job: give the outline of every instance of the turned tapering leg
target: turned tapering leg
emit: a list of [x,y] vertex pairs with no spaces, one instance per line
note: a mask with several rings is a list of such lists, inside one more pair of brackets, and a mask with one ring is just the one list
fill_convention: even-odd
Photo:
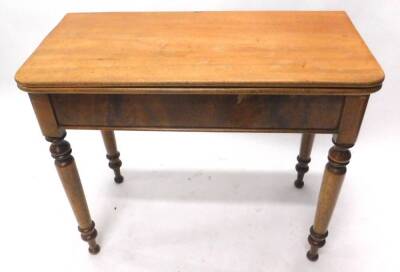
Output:
[[120,172],[120,168],[122,164],[121,160],[119,159],[120,153],[118,152],[115,138],[114,131],[110,130],[103,130],[101,131],[104,143],[107,153],[106,157],[109,161],[109,167],[113,170],[115,175],[114,180],[117,183],[122,183],[123,181],[123,177]]
[[72,151],[69,143],[64,138],[66,134],[65,134],[60,137],[46,137],[47,141],[51,142],[50,151],[52,156],[55,160],[55,164],[64,189],[78,223],[78,229],[81,234],[81,238],[89,244],[89,252],[92,254],[96,254],[100,251],[100,247],[96,242],[97,232],[95,228],[95,224],[92,220],[89,212],[85,196],[80,179],[73,156],[71,154]]
[[350,151],[348,150],[349,146],[336,144],[329,150],[328,161],[324,172],[322,184],[320,190],[319,198],[313,226],[310,228],[310,233],[308,240],[311,247],[307,254],[308,259],[315,262],[318,258],[318,249],[325,245],[325,239],[328,234],[327,228],[333,212],[346,172],[346,166],[349,162],[351,155]]
[[295,180],[294,184],[296,188],[301,188],[305,185],[303,179],[305,174],[309,169],[308,165],[311,160],[310,156],[314,139],[315,135],[316,134],[307,133],[303,133],[302,136],[301,140],[301,144],[299,154],[297,157],[298,162],[296,166],[297,175],[297,179]]

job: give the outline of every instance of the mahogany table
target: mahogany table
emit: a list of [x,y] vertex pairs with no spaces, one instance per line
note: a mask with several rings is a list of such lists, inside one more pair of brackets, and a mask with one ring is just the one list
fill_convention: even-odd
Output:
[[308,238],[311,248],[306,255],[311,260],[317,260],[319,248],[324,245],[328,227],[350,158],[350,149],[355,143],[370,94],[380,89],[384,78],[384,73],[344,12],[195,12],[185,13],[68,13],[53,31],[49,34],[16,74],[17,86],[28,93],[42,132],[50,144],[50,150],[67,196],[77,220],[82,239],[88,242],[90,253],[98,253],[100,248],[95,240],[97,232],[88,209],[84,193],[69,143],[65,139],[66,129],[101,129],[111,167],[115,173],[115,182],[120,183],[124,180],[120,173],[121,164],[113,130],[147,130],[280,132],[303,133],[296,169],[299,174],[294,185],[300,189],[303,185],[303,177],[308,168],[313,140],[316,133],[333,134],[333,145],[330,149],[320,191],[315,218]]

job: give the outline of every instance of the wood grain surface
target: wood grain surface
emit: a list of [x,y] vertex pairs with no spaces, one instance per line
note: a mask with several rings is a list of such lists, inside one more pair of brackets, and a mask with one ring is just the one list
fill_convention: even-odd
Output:
[[[368,93],[378,89],[384,77],[382,70],[359,35],[346,14],[339,12],[171,12],[149,13],[68,13],[59,24],[46,38],[15,75],[20,88],[32,92],[61,93],[88,93],[93,88],[97,90],[105,87],[107,93],[134,93],[135,88],[154,88],[163,87],[156,92],[168,93],[171,88],[202,87],[213,87],[213,93],[226,92],[226,87],[258,87],[258,93],[276,93],[275,87],[284,88],[296,87],[285,92],[298,93],[312,93],[314,89],[320,94],[326,92],[332,94],[332,88],[339,88],[338,93],[355,93],[354,89],[360,89],[360,93]],[[197,89],[187,88],[187,93]]]

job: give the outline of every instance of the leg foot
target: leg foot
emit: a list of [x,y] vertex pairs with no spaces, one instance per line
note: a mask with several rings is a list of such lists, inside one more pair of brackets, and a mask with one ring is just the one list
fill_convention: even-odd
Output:
[[307,258],[311,261],[317,261],[319,256],[318,253],[318,249],[324,246],[326,242],[325,238],[328,236],[328,232],[325,232],[325,234],[321,235],[315,232],[312,225],[312,227],[310,229],[310,234],[308,237],[308,241],[310,245],[311,246],[309,251],[307,253]]
[[84,229],[80,227],[78,227],[79,232],[81,233],[81,237],[84,241],[88,242],[89,246],[88,250],[91,254],[95,255],[96,254],[100,251],[100,247],[96,242],[95,238],[97,237],[97,231],[95,228],[95,224],[92,220],[91,226],[90,224],[89,228]]
[[314,253],[310,250],[309,250],[306,255],[309,260],[314,262],[318,260],[319,256],[318,253]]
[[112,155],[108,155],[108,153],[106,156],[109,161],[109,166],[112,170],[113,169],[115,177],[114,176],[114,181],[119,184],[123,182],[123,177],[120,172],[120,168],[122,164],[122,162],[119,158],[120,154],[118,151],[116,153]]
[[299,189],[303,188],[304,184],[304,183],[303,179],[305,174],[309,169],[308,165],[311,160],[310,157],[312,147],[315,135],[316,134],[305,133],[303,135],[302,133],[301,145],[299,155],[297,156],[297,160],[298,162],[296,166],[297,176],[297,178],[294,183],[295,187]]
[[305,174],[309,169],[308,164],[311,160],[310,159],[306,160],[301,159],[299,155],[297,158],[298,162],[296,166],[297,176],[296,180],[295,180],[294,184],[296,188],[300,189],[304,187],[304,183],[303,179]]
[[95,246],[89,247],[88,251],[89,251],[90,254],[95,255],[99,253],[100,251],[100,247],[97,243]]
[[114,176],[114,181],[118,184],[122,183],[123,181],[123,177],[120,172],[120,168],[122,164],[122,161],[118,158],[120,157],[120,153],[118,152],[115,138],[114,131],[106,130],[102,130],[104,131],[101,131],[104,143],[106,148],[107,154],[106,156],[109,161],[109,166],[114,172],[115,178]]

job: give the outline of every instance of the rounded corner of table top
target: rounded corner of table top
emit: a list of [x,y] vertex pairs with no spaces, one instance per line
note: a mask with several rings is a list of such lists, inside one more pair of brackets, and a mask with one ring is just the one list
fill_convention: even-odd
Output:
[[23,77],[22,78],[20,70],[22,69],[18,70],[14,77],[14,81],[16,82],[18,88],[23,91],[28,92],[29,92],[29,87],[28,89],[26,85],[25,85]]
[[382,88],[383,83],[385,79],[385,74],[383,70],[379,67],[379,64],[376,65],[378,65],[376,73],[367,80],[369,81],[363,82],[361,86],[365,86],[367,87],[363,87],[368,90],[369,93],[374,93],[378,91]]

